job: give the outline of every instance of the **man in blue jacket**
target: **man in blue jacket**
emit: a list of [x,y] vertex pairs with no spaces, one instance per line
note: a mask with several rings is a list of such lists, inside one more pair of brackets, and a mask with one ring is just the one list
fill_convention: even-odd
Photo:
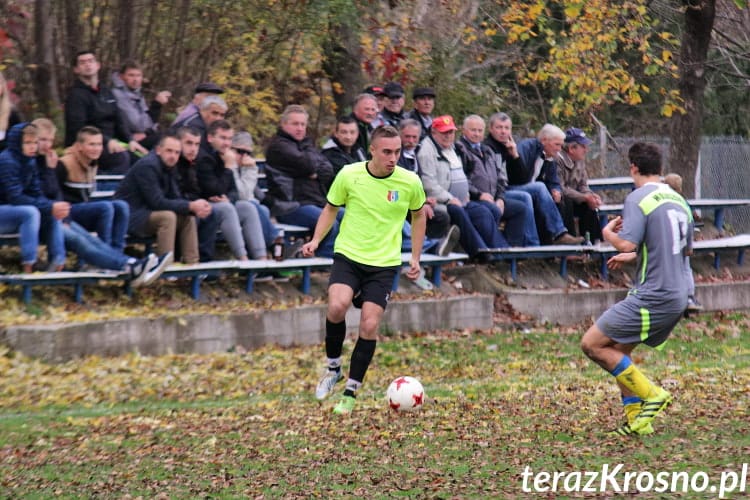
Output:
[[537,228],[544,231],[540,236],[541,242],[549,241],[553,244],[580,244],[584,242],[584,237],[574,237],[568,233],[556,204],[562,199],[562,190],[558,176],[555,160],[556,156],[560,151],[566,135],[559,127],[546,123],[539,132],[537,138],[527,139],[520,142],[517,147],[517,154],[521,161],[512,166],[508,164],[509,190],[520,190],[529,193],[533,199],[535,215],[538,221]]
[[[37,208],[41,216],[40,233],[40,241],[47,245],[49,266],[48,271],[59,271],[63,269],[66,256],[62,226],[62,220],[70,213],[70,205],[66,202],[50,200],[42,193],[36,167],[36,155],[38,148],[38,133],[36,127],[28,123],[20,123],[11,128],[7,137],[7,147],[0,155],[0,205],[33,206]],[[31,271],[31,262],[24,261],[24,271]]]

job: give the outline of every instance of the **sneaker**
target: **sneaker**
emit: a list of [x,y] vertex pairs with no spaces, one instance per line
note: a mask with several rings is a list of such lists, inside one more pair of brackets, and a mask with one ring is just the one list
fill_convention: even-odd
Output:
[[159,277],[169,265],[171,265],[173,261],[173,252],[168,252],[157,258],[156,264],[149,266],[143,283],[144,286],[148,286],[158,279]]
[[690,312],[698,312],[703,311],[704,308],[702,304],[697,301],[694,296],[693,296],[688,297],[687,311]]
[[327,368],[325,373],[317,385],[315,395],[318,400],[323,400],[329,396],[337,382],[343,379],[343,376],[340,369],[329,369]]
[[130,285],[133,287],[138,287],[143,285],[149,269],[158,264],[158,258],[155,254],[151,253],[146,257],[139,260],[130,266],[130,272],[131,276]]
[[442,256],[446,256],[450,254],[455,247],[459,240],[460,236],[460,231],[459,227],[452,224],[445,236],[440,239],[436,251],[437,255]]
[[346,415],[351,414],[354,408],[356,401],[356,397],[344,395],[339,401],[333,409],[334,414],[342,415]]
[[646,435],[650,434],[654,432],[654,430],[650,422],[639,431],[633,429],[630,424],[626,423],[619,427],[607,433],[608,437],[628,436],[641,435]]
[[565,232],[555,238],[553,242],[554,245],[581,245],[584,241],[584,237],[575,237],[568,233],[569,232]]
[[660,392],[654,397],[643,401],[641,412],[636,417],[630,425],[633,431],[639,434],[646,431],[648,427],[657,415],[660,413],[672,402],[673,398],[669,392],[660,388]]

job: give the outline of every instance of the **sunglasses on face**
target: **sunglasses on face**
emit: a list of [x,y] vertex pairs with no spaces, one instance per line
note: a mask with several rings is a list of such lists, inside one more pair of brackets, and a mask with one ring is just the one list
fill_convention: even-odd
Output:
[[251,150],[247,150],[239,148],[233,148],[236,153],[241,156],[251,156],[253,155],[253,151]]

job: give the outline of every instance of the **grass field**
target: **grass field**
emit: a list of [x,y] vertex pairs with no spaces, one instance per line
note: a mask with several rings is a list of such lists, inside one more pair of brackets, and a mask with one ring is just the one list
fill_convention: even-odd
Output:
[[[605,438],[603,433],[621,423],[621,405],[611,377],[585,359],[578,349],[579,333],[554,329],[529,334],[493,332],[438,332],[402,338],[386,338],[380,344],[353,417],[337,418],[329,412],[336,399],[319,404],[312,395],[319,374],[322,347],[275,348],[208,355],[148,357],[90,358],[54,366],[4,351],[0,352],[0,497],[6,498],[393,498],[548,498],[613,496],[624,483],[624,472],[687,472],[711,479],[704,493],[642,493],[638,498],[715,498],[722,473],[741,472],[750,455],[750,316],[738,313],[709,315],[681,323],[665,351],[635,350],[645,372],[674,393],[676,402],[655,422],[656,434],[643,438]],[[428,392],[426,407],[418,414],[394,414],[386,406],[383,394],[390,380],[400,375],[418,376]],[[565,492],[586,471],[599,471],[624,464],[615,484],[607,483],[607,492]],[[534,474],[564,472],[556,492],[536,493],[524,490],[524,470]],[[742,494],[738,482],[730,499],[750,495],[750,483]],[[527,476],[527,489],[534,488],[534,476]],[[348,341],[344,350],[347,361],[352,344]],[[551,480],[537,485],[551,488]]]

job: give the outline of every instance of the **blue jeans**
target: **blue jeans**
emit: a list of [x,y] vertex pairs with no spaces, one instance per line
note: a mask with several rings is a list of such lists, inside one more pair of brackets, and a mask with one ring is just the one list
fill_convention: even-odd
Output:
[[87,263],[102,269],[117,270],[124,270],[130,257],[116,250],[96,236],[94,236],[82,226],[73,221],[68,224],[63,225],[64,242],[67,248]]
[[128,203],[122,200],[114,200],[110,201],[95,201],[71,204],[71,219],[89,231],[95,231],[100,239],[120,252],[124,249],[130,211]]
[[[459,241],[462,247],[470,257],[475,257],[480,249],[490,248],[494,248],[496,244],[502,245],[502,241],[494,241],[492,237],[490,242],[485,241],[480,231],[475,224],[475,219],[485,233],[490,232],[488,226],[494,226],[494,233],[500,234],[495,221],[494,217],[489,210],[475,202],[470,202],[466,207],[452,204],[446,205],[452,224],[458,226],[460,233]],[[506,241],[503,246],[508,246]],[[472,205],[471,210],[468,205]]]
[[531,182],[526,184],[520,185],[509,186],[507,192],[522,191],[531,195],[536,216],[539,216],[544,225],[544,228],[553,240],[554,239],[566,232],[567,232],[558,209],[546,185],[541,182]]
[[0,233],[19,233],[22,264],[33,264],[36,262],[39,243],[40,223],[41,217],[39,211],[36,207],[29,205],[0,205]]
[[64,242],[63,227],[62,221],[54,219],[51,214],[47,215],[42,215],[40,229],[40,242],[47,246],[48,258],[48,263],[52,266],[59,266],[65,263],[66,257],[66,250]]
[[272,222],[269,208],[262,204],[256,200],[250,200],[257,208],[260,219],[266,247],[271,247],[275,239],[280,235],[281,229]]
[[[530,194],[524,191],[518,190],[507,190],[504,196],[505,208],[506,208],[502,218],[506,221],[506,227],[505,232],[508,240],[512,246],[539,246],[540,242],[534,215],[534,209],[533,200]],[[522,237],[517,236],[519,232],[522,232]]]
[[[318,219],[322,211],[322,208],[314,205],[301,205],[297,209],[286,215],[281,215],[277,217],[278,221],[285,224],[296,225],[307,227],[313,232]],[[333,224],[329,232],[319,245],[316,256],[332,258],[335,239],[337,237],[339,229],[339,217]]]

